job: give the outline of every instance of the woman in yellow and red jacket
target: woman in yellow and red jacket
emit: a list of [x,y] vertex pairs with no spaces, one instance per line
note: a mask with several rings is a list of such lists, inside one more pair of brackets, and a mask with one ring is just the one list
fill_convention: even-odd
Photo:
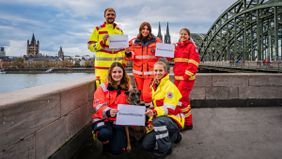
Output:
[[127,97],[125,93],[129,88],[129,79],[122,64],[118,62],[114,62],[111,66],[108,72],[107,80],[98,87],[94,94],[93,108],[95,109],[95,113],[92,116],[93,122],[92,126],[96,137],[103,143],[103,147],[105,151],[109,151],[114,154],[119,154],[123,152],[126,148],[126,137],[125,130],[123,126],[115,125],[116,117],[117,111],[118,113],[117,106],[119,104],[127,104]]
[[161,40],[153,35],[152,32],[151,26],[148,22],[144,22],[140,25],[139,29],[139,33],[136,38],[133,38],[129,43],[129,47],[126,51],[126,56],[128,60],[132,60],[133,62],[133,72],[132,70],[136,82],[137,88],[141,93],[141,101],[143,101],[147,103],[151,102],[151,98],[150,89],[149,85],[153,78],[153,67],[155,63],[158,59],[155,55],[156,47],[156,43],[162,42],[161,41]]
[[169,80],[169,76],[167,72],[167,67],[165,63],[161,61],[157,61],[154,66],[154,80],[151,85],[152,89],[152,96],[153,104],[151,108],[147,109],[146,114],[149,117],[148,126],[154,129],[146,135],[143,140],[143,146],[146,151],[152,152],[155,157],[164,157],[172,152],[172,144],[180,142],[182,137],[180,131],[184,126],[184,116],[181,110],[178,105],[178,103],[182,96],[177,87]]
[[190,31],[186,28],[182,28],[180,31],[180,38],[178,43],[176,44],[174,58],[174,66],[173,70],[174,72],[175,84],[179,89],[182,95],[180,102],[181,107],[183,112],[185,116],[185,130],[188,129],[192,129],[193,127],[192,121],[192,117],[190,101],[189,97],[193,87],[195,80],[195,76],[198,69],[198,66],[200,61],[200,57],[195,44],[191,41],[190,40]]

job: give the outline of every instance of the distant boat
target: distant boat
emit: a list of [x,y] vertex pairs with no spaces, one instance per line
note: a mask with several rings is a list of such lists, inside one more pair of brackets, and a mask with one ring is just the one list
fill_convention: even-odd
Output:
[[54,69],[52,68],[49,69],[44,72],[48,73],[53,72]]

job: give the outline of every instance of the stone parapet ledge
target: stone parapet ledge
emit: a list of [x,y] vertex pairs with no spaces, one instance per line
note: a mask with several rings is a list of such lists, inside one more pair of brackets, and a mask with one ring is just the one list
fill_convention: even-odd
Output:
[[[93,95],[95,89],[94,76],[92,77],[41,86],[25,89],[10,93],[0,94],[0,159],[5,158],[19,158],[23,159],[44,158],[52,157],[56,158],[70,158],[78,150],[82,143],[79,133],[82,129],[86,127],[85,131],[81,133],[90,135],[89,124],[91,120]],[[282,106],[282,74],[258,73],[223,73],[209,74],[199,73],[196,77],[195,85],[191,94],[191,104],[192,108],[215,107],[233,107],[256,106]],[[71,146],[66,146],[69,141],[74,138],[79,138],[68,144]],[[173,75],[169,75],[172,81]]]
[[256,106],[282,106],[282,74],[264,73],[217,73],[213,74],[207,73],[199,73],[196,77],[195,85],[191,93],[191,99],[192,103],[191,106],[198,107],[233,107]]
[[92,77],[51,84],[25,89],[14,92],[0,94],[0,151],[0,158],[32,158],[47,158],[55,152],[85,126],[89,125],[91,118],[94,87],[94,76]]

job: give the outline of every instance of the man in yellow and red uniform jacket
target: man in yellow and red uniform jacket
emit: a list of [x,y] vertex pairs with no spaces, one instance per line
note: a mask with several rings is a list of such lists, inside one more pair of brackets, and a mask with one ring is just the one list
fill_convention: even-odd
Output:
[[185,116],[185,129],[191,129],[193,128],[192,117],[190,101],[189,97],[193,87],[195,80],[195,76],[198,69],[198,66],[200,61],[200,57],[195,44],[189,40],[185,40],[187,41],[179,42],[176,44],[174,60],[174,70],[173,68],[175,79],[175,84],[181,92],[182,96],[180,103],[182,110]]
[[107,76],[108,70],[112,63],[115,62],[119,62],[125,65],[124,54],[124,49],[110,49],[109,46],[109,40],[108,42],[109,35],[122,35],[123,31],[118,27],[116,23],[114,23],[116,16],[115,10],[111,8],[107,8],[104,12],[104,16],[106,21],[101,25],[94,28],[94,30],[88,42],[88,48],[91,52],[95,52],[95,66],[96,86],[104,82]]

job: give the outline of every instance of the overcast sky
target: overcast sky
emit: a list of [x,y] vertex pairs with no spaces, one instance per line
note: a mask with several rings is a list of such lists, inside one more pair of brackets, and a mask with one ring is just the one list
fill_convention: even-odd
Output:
[[139,25],[144,21],[150,22],[153,28],[153,33],[157,36],[158,22],[161,23],[162,34],[165,35],[166,23],[169,22],[170,32],[172,42],[176,42],[178,38],[178,32],[180,28],[185,27],[189,28],[194,33],[206,33],[217,18],[229,7],[237,0],[185,0],[181,1],[177,0],[90,0],[0,0],[0,46],[4,46],[6,51],[6,56],[22,56],[26,54],[26,41],[31,39],[33,33],[35,34],[35,38],[40,41],[40,53],[53,56],[58,54],[57,53],[61,45],[65,54],[70,56],[79,55],[93,55],[87,48],[87,42],[95,26],[102,24],[104,21],[103,13],[105,8],[110,7],[115,8],[117,15],[116,22],[130,38],[134,37],[138,32]]

